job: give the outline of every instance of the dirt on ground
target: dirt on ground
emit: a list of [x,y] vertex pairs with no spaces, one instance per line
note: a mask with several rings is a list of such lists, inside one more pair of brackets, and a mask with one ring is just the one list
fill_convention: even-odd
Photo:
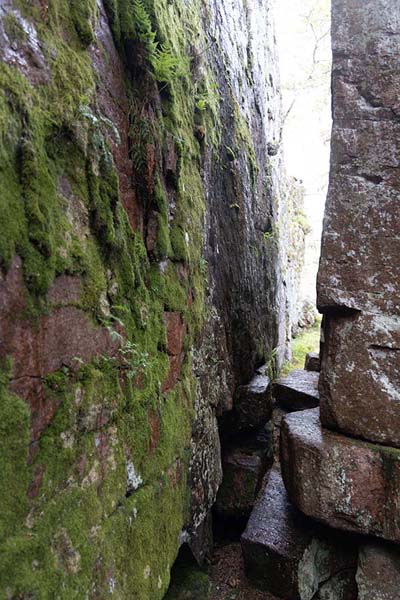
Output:
[[274,597],[266,593],[261,592],[250,586],[245,576],[240,542],[223,545],[217,546],[214,551],[209,571],[211,582],[211,593],[210,600],[279,600]]

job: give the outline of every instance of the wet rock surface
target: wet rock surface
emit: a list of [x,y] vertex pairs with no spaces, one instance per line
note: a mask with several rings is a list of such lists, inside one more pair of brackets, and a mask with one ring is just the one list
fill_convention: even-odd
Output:
[[299,370],[294,370],[284,377],[274,382],[273,387],[273,396],[280,407],[288,411],[293,411],[313,408],[319,405],[319,395],[318,388],[319,374],[313,371]]
[[291,501],[305,514],[335,528],[358,533],[369,534],[395,541],[400,539],[399,518],[400,492],[400,451],[355,440],[322,428],[319,418],[318,409],[289,414],[284,418],[281,430],[281,461],[283,478]]
[[321,420],[323,425],[343,432],[352,436],[400,448],[400,413],[399,409],[400,393],[400,319],[397,315],[369,314],[363,312],[349,317],[326,317],[324,321],[325,349],[323,354],[320,384],[321,404]]
[[257,503],[241,539],[246,574],[250,581],[258,587],[286,600],[323,598],[330,586],[335,600],[353,600],[356,596],[355,583],[356,553],[355,545],[337,537],[331,532],[323,531],[310,519],[301,514],[290,502],[279,471],[276,467],[270,473],[265,487]]
[[270,420],[272,412],[272,398],[271,393],[270,380],[267,375],[256,373],[248,385],[237,386],[233,399],[233,405],[232,409],[220,418],[220,429],[222,434],[228,437],[242,433],[246,434],[250,431],[256,432],[256,430],[263,426]]
[[321,388],[321,417],[323,424],[353,436],[399,447],[399,404],[400,334],[400,298],[397,286],[400,274],[398,232],[398,187],[400,179],[400,166],[398,158],[400,80],[398,62],[400,23],[398,6],[390,0],[368,1],[352,0],[336,0],[333,4],[332,36],[333,42],[333,126],[330,183],[326,208],[318,286],[318,306],[326,316],[324,323],[326,350],[322,357]]
[[218,494],[215,506],[216,520],[232,518],[236,519],[249,517],[252,510],[264,476],[268,468],[272,465],[274,448],[273,425],[272,421],[257,431],[232,440],[230,445],[223,451],[222,464],[224,476]]

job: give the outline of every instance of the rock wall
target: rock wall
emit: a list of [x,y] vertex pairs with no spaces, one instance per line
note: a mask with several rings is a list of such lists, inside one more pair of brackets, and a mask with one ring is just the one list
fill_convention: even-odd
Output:
[[319,523],[346,532],[349,543],[355,542],[352,533],[367,535],[371,538],[356,538],[358,546],[358,563],[355,575],[358,591],[349,596],[336,592],[335,598],[398,598],[400,581],[399,520],[400,495],[399,392],[399,297],[397,285],[399,274],[399,235],[398,202],[399,162],[398,151],[399,129],[399,58],[400,10],[397,4],[387,0],[332,0],[333,78],[333,128],[330,182],[323,230],[321,259],[318,280],[318,306],[324,316],[320,382],[320,408],[292,414],[284,418],[281,433],[282,476],[291,501],[299,510]]
[[168,586],[171,568],[181,543],[187,541],[201,560],[209,535],[209,513],[222,478],[217,417],[234,408],[235,387],[248,383],[257,366],[283,358],[287,334],[285,276],[286,258],[279,239],[289,220],[279,144],[279,85],[269,2],[222,2],[149,0],[2,1],[0,5],[0,154],[0,225],[1,480],[0,485],[1,595],[8,598],[162,598]]

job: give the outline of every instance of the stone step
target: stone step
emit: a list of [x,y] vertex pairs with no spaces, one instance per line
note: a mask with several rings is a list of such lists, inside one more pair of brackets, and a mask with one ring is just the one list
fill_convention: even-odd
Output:
[[283,478],[291,500],[303,513],[321,522],[338,529],[381,537],[391,541],[400,542],[400,450],[372,444],[344,436],[321,427],[318,408],[287,415],[282,421],[281,434],[281,461]]
[[305,364],[305,370],[315,372],[319,372],[320,370],[320,356],[318,352],[311,352],[313,353],[309,353],[306,355]]
[[324,536],[324,530],[293,507],[288,498],[279,469],[274,469],[270,472],[266,486],[259,498],[241,540],[246,575],[251,583],[260,589],[286,600],[321,600],[325,598],[335,598],[335,600],[356,600],[355,574],[357,558],[355,545],[342,536],[330,531]]
[[223,414],[220,419],[220,427],[223,437],[230,437],[239,434],[256,430],[263,426],[270,420],[272,413],[272,401],[270,379],[267,375],[257,372],[249,383],[245,385],[238,386],[235,392],[233,403],[233,409]]
[[294,370],[285,377],[281,378],[274,382],[272,389],[273,396],[279,405],[287,411],[295,411],[313,408],[319,406],[319,394],[318,389],[319,373],[305,370]]

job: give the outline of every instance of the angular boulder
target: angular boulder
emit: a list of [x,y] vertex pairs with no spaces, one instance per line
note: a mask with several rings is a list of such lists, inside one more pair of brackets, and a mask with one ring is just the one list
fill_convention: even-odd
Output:
[[221,434],[225,437],[230,437],[233,435],[251,432],[263,427],[270,419],[272,414],[272,401],[269,377],[265,374],[256,372],[254,376],[247,385],[242,385],[237,387],[234,395],[233,409],[221,416],[220,423]]
[[315,352],[311,352],[313,353],[309,353],[306,355],[305,364],[305,370],[308,371],[319,372],[320,370],[320,358],[319,353]]
[[344,541],[341,536],[331,532],[326,532],[298,511],[290,502],[279,471],[273,468],[269,476],[267,484],[254,509],[246,529],[241,538],[241,542],[246,574],[251,583],[261,589],[286,600],[319,600],[330,596],[318,595],[330,589],[335,591],[334,600],[354,600],[356,596],[355,589],[356,549],[352,542]]
[[273,426],[271,422],[267,427],[260,430],[257,434],[245,437],[240,441],[240,445],[228,448],[223,454],[222,463],[224,476],[220,487],[215,505],[215,509],[220,517],[231,518],[248,518],[253,508],[256,497],[260,489],[263,477],[273,461]]
[[373,543],[371,542],[360,547],[358,566],[356,577],[358,588],[358,600],[398,600],[400,593],[400,549],[396,546]]
[[324,322],[325,348],[323,355],[320,383],[320,393],[321,421],[323,425],[356,437],[400,448],[400,316],[392,315],[358,313],[352,316],[334,317],[325,317]]
[[285,377],[278,379],[273,385],[273,396],[279,405],[287,411],[295,411],[308,409],[317,407],[319,404],[319,396],[318,387],[319,373],[303,370],[294,370]]
[[343,436],[321,427],[318,409],[288,414],[283,420],[281,431],[281,461],[283,478],[291,500],[303,513],[332,527],[358,533],[369,534],[400,543],[400,451],[396,449],[375,445]]

